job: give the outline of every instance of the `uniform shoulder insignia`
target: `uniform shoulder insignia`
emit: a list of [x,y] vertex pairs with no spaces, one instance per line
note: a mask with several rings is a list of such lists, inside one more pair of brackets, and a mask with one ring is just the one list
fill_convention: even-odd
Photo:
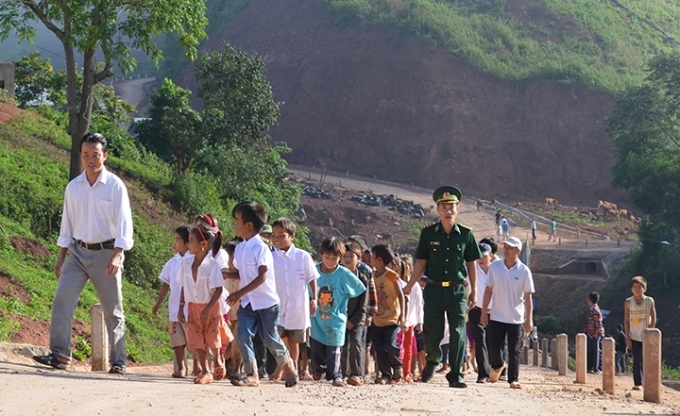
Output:
[[422,230],[435,226],[437,223],[438,222],[435,222],[431,223],[423,227],[422,226]]
[[462,224],[458,223],[459,228],[462,228],[467,230],[472,232],[473,228],[464,224]]

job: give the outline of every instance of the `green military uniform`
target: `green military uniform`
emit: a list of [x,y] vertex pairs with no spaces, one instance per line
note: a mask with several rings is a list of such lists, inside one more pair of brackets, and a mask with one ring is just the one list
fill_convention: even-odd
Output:
[[[449,365],[450,371],[446,377],[450,383],[462,382],[461,367],[463,363],[466,344],[466,317],[467,301],[466,288],[463,283],[467,275],[465,264],[476,260],[482,257],[478,246],[471,229],[456,223],[448,235],[445,231],[440,221],[422,229],[415,255],[416,259],[428,260],[425,273],[429,280],[424,290],[424,313],[423,334],[425,346],[427,366],[432,370],[442,361],[442,352],[440,344],[444,334],[445,319],[448,318],[450,333]],[[458,203],[461,198],[460,191],[453,187],[441,187],[435,191],[434,197],[435,203]]]

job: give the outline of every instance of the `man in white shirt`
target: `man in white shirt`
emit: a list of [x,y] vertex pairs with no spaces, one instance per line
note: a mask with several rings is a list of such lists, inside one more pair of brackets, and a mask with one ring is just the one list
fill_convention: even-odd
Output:
[[[481,319],[482,325],[487,326],[489,357],[492,371],[489,377],[489,382],[497,382],[506,365],[501,356],[502,345],[506,336],[508,343],[508,381],[512,389],[521,389],[522,385],[518,382],[519,370],[520,346],[522,338],[522,328],[526,334],[533,329],[532,308],[532,295],[534,288],[532,274],[529,268],[518,259],[522,246],[521,241],[515,237],[509,237],[504,243],[504,260],[491,263],[488,274],[487,286],[484,295]],[[493,305],[489,316],[488,312],[491,301]]]
[[108,155],[107,139],[102,135],[97,133],[88,133],[80,140],[80,154],[84,172],[66,186],[60,234],[57,244],[60,249],[54,273],[59,280],[52,308],[50,339],[51,354],[33,357],[36,362],[66,371],[71,359],[71,336],[73,315],[81,293],[88,280],[92,281],[103,309],[110,345],[110,373],[123,374],[126,366],[125,331],[125,320],[122,302],[122,278],[124,251],[133,248],[133,227],[131,211],[127,190],[122,180],[105,168],[104,163]]

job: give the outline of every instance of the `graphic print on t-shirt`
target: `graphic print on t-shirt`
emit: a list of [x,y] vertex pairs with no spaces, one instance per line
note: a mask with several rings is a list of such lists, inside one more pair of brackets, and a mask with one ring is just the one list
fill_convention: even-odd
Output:
[[376,316],[380,316],[384,315],[387,310],[389,310],[388,298],[388,294],[385,290],[385,284],[381,282],[376,287],[378,302],[378,311]]
[[329,286],[324,286],[320,288],[319,297],[319,301],[318,299],[320,314],[320,318],[325,320],[330,319],[330,313],[332,309],[333,305],[333,292]]

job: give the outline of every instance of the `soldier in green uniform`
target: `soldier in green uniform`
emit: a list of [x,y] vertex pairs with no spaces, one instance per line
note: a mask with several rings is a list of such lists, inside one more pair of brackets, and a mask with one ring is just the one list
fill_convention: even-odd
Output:
[[[456,222],[460,201],[462,197],[460,190],[451,186],[444,186],[437,189],[433,195],[440,221],[422,229],[415,255],[416,262],[411,278],[404,291],[407,295],[425,272],[428,279],[423,295],[425,301],[423,332],[427,363],[422,375],[422,382],[428,382],[432,377],[435,369],[442,360],[442,352],[440,344],[444,334],[445,321],[448,317],[450,332],[450,344],[449,357],[450,371],[446,376],[450,387],[459,388],[467,388],[461,372],[466,344],[466,333],[465,329],[467,309],[475,306],[477,297],[475,260],[481,258],[481,254],[471,229]],[[466,294],[465,276],[469,276],[469,298]]]

